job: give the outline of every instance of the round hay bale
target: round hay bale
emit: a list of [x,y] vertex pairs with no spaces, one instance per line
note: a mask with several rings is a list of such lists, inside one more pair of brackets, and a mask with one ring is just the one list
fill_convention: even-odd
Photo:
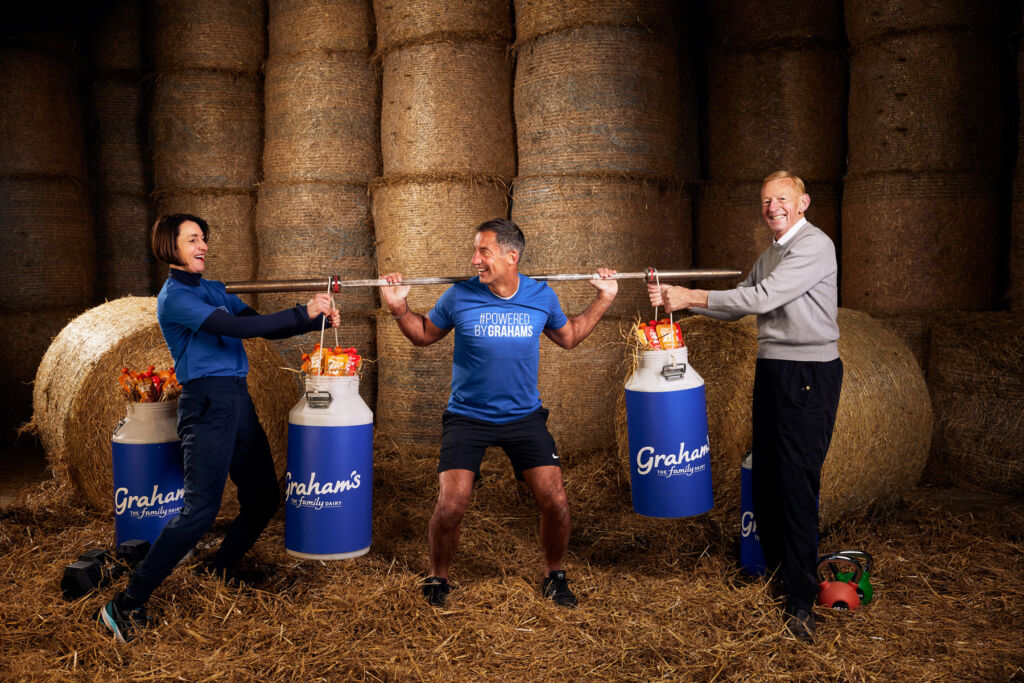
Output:
[[909,349],[923,372],[927,372],[931,331],[931,326],[941,311],[927,311],[919,313],[891,314],[876,314],[872,316],[899,338]]
[[[939,305],[948,310],[983,310],[993,308],[999,269],[998,239],[1001,214],[998,183],[970,174],[892,173],[872,176],[851,176],[846,179],[842,204],[842,225],[841,298],[844,305],[873,313],[899,314],[930,311]],[[966,195],[972,198],[971,230],[965,230],[962,220],[949,212],[949,204]]]
[[94,169],[99,193],[111,192],[144,194],[150,191],[150,158],[147,150],[144,97],[138,81],[117,76],[97,76],[91,83],[93,127],[90,141],[93,149],[92,165]]
[[[400,182],[383,179],[373,186],[373,214],[376,231],[378,273],[398,271],[407,276],[473,275],[470,265],[475,227],[483,221],[508,215],[507,190],[499,184],[482,180],[472,181]],[[378,318],[377,334],[378,366],[377,426],[380,437],[408,453],[436,454],[440,441],[440,418],[450,394],[452,335],[429,347],[416,348],[404,337],[388,313],[384,310]],[[408,303],[415,312],[427,313],[446,286],[412,287]]]
[[[375,266],[374,236],[371,220],[368,192],[364,186],[317,182],[298,184],[261,183],[256,211],[256,230],[260,255],[258,274],[260,279],[316,278],[336,274],[345,279],[373,278]],[[368,312],[376,307],[376,292],[369,288],[345,289],[344,296],[346,308]],[[289,293],[286,298],[304,297],[303,293]],[[274,300],[276,295],[267,295],[266,301]]]
[[[304,184],[261,183],[256,215],[256,230],[260,253],[258,279],[325,278],[333,273],[349,280],[375,277],[375,258],[368,192],[365,186],[313,182]],[[371,408],[376,403],[376,336],[374,316],[377,308],[377,292],[371,288],[350,288],[334,296],[342,315],[342,323],[336,334],[343,347],[355,346],[365,360],[360,381],[360,393]],[[288,367],[299,369],[302,355],[321,339],[318,331],[283,340],[272,340],[271,344],[283,357]],[[308,300],[310,293],[260,294],[259,309],[263,312],[273,312]],[[334,346],[335,333],[328,328],[324,342]]]
[[373,13],[370,0],[268,0],[268,21],[269,53],[273,58],[313,51],[370,53],[375,40]]
[[[697,226],[695,232],[695,268],[723,268],[738,269],[747,274],[758,257],[772,242],[772,234],[762,219],[759,200],[762,181],[750,182],[709,182],[704,185],[698,199]],[[809,221],[828,235],[839,249],[839,185],[820,183],[806,183],[806,189],[812,200],[806,216]],[[735,286],[736,282],[722,281],[707,281],[698,283],[700,287],[708,289],[728,289]]]
[[929,386],[935,411],[935,430],[929,469],[939,469],[949,481],[959,486],[988,493],[1024,494],[1024,383],[1024,316],[1001,312],[947,314],[932,326],[931,349],[929,360]]
[[0,394],[0,443],[14,443],[17,428],[32,418],[32,384],[41,359],[52,340],[69,321],[81,312],[82,308],[58,308],[21,312],[0,312],[0,382],[5,388]]
[[7,263],[0,273],[0,310],[23,311],[37,309],[43,301],[45,306],[60,308],[76,307],[85,308],[93,302],[96,273],[96,251],[90,202],[86,189],[75,180],[68,178],[0,178],[0,213],[3,217],[4,233],[14,246]]
[[[780,44],[792,45],[814,43],[836,47],[842,42],[842,2],[838,0],[805,0],[795,2],[791,0],[717,0],[709,4],[710,20],[710,44],[716,49],[732,49],[749,50],[757,48],[778,48]],[[817,95],[824,94],[827,90],[813,93]],[[765,21],[765,17],[772,17],[771,21]]]
[[1001,10],[999,3],[979,2],[972,0],[949,0],[939,3],[928,0],[860,0],[844,3],[846,32],[852,45],[856,46],[876,40],[888,34],[927,29],[936,29],[952,27],[973,28],[988,30],[993,29],[997,24]]
[[1009,265],[1009,288],[1007,297],[1010,305],[1010,309],[1016,312],[1024,311],[1024,171],[1018,169],[1014,176],[1012,190],[1010,240]]
[[642,28],[653,33],[659,33],[669,29],[672,15],[672,3],[668,0],[515,0],[516,32],[517,45],[522,45],[538,37],[559,31],[593,25]]
[[[643,270],[649,266],[665,270],[690,267],[692,206],[685,188],[650,181],[613,178],[579,178],[555,176],[517,178],[513,187],[512,217],[525,232],[526,245],[519,271],[529,274],[596,272],[598,267],[615,268],[623,272]],[[645,287],[635,282],[622,281],[615,300],[607,315],[632,317],[649,314],[650,306]],[[586,282],[552,283],[565,311],[571,315],[582,313],[593,300],[596,290]]]
[[[475,275],[470,265],[476,226],[487,220],[508,215],[508,193],[503,185],[482,179],[459,181],[390,181],[383,179],[372,187],[372,211],[377,243],[377,270],[381,275],[397,271],[408,277]],[[426,313],[447,286],[413,287],[408,298],[413,310]]]
[[[125,403],[116,379],[122,367],[169,366],[172,361],[156,320],[156,299],[128,297],[109,302],[85,312],[65,327],[46,351],[35,377],[32,427],[41,439],[54,475],[62,484],[73,486],[96,509],[113,512],[110,438],[118,423],[125,416]],[[250,363],[249,389],[258,414],[270,442],[279,478],[283,478],[286,461],[286,439],[288,412],[298,396],[287,373],[279,369],[283,362],[265,341],[257,339],[244,342]],[[225,490],[225,501],[234,500],[234,490]]]
[[400,3],[389,0],[374,0],[373,5],[377,31],[377,48],[379,52],[387,52],[397,47],[434,42],[457,41],[472,37],[486,37],[495,42],[508,44],[512,38],[512,23],[511,8],[508,0],[406,0]]
[[[248,191],[211,191],[164,193],[158,195],[158,214],[189,213],[205,219],[210,227],[209,246],[204,277],[224,281],[242,281],[256,279],[257,245],[253,224],[255,193]],[[167,273],[166,266],[160,265],[158,271],[162,277],[157,281],[161,285]],[[248,302],[255,299],[251,294],[241,297]]]
[[115,0],[102,3],[92,3],[88,6],[89,16],[88,48],[91,67],[98,73],[125,72],[140,74],[147,69],[147,59],[143,45],[143,36],[145,29],[145,9],[143,4],[137,0]]
[[935,30],[895,36],[856,49],[851,57],[848,115],[848,173],[858,175],[877,172],[906,171],[997,172],[1000,163],[1003,127],[1000,108],[990,105],[1000,99],[999,44],[986,34],[957,30]]
[[69,60],[45,53],[7,48],[0,50],[0,90],[4,95],[0,102],[0,172],[8,176],[32,174],[67,177],[84,180],[87,176],[83,125],[78,93],[78,85],[72,64]]
[[180,69],[214,69],[254,74],[258,71],[265,56],[265,3],[261,0],[219,0],[215,3],[204,0],[156,0],[153,5],[153,28],[152,39],[157,68],[162,71]]
[[266,133],[263,152],[264,179],[270,181],[329,180],[367,183],[379,175],[381,165],[379,148],[380,132],[378,117],[380,109],[379,82],[365,55],[358,53],[313,53],[295,57],[273,58],[267,64],[265,87]]
[[262,110],[258,78],[254,75],[241,75],[225,72],[203,71],[180,71],[160,74],[156,82],[151,119],[154,147],[153,162],[155,186],[158,191],[173,191],[198,188],[215,188],[252,189],[259,180],[259,155],[262,139]]
[[[839,313],[840,355],[844,364],[844,382],[832,443],[822,471],[820,498],[820,523],[824,527],[865,506],[890,503],[916,484],[926,461],[930,443],[932,414],[922,373],[905,345],[882,325],[862,312],[842,308]],[[681,321],[692,367],[705,379],[715,505],[711,518],[733,535],[739,523],[740,464],[752,441],[751,409],[757,348],[757,325],[753,316],[729,324],[696,315]],[[620,464],[626,481],[630,475],[624,401],[616,417]]]
[[[376,423],[379,438],[395,446],[403,455],[423,457],[439,453],[441,438],[441,419],[449,398],[451,387],[453,340],[452,334],[427,347],[414,347],[403,334],[386,310],[377,317],[378,385]],[[426,307],[413,307],[414,311],[426,313]]]
[[673,41],[654,36],[642,28],[589,26],[543,36],[519,50],[515,79],[514,100],[520,176],[599,173],[613,175],[676,177],[679,139],[679,71]]
[[[776,49],[745,52],[714,52],[710,54],[707,127],[708,173],[715,180],[759,180],[777,168],[799,168],[802,179],[835,182],[841,178],[845,156],[845,57],[838,48],[805,47],[793,49]],[[784,73],[786,96],[780,99],[752,97],[752,93],[768,92]]]
[[449,42],[416,45],[387,53],[383,60],[383,90],[381,114],[381,148],[384,175],[419,174],[454,174],[511,177],[515,172],[515,146],[511,105],[512,61],[504,45],[488,42]]
[[98,298],[106,300],[132,295],[137,296],[149,296],[155,292],[154,271],[156,260],[152,255],[150,241],[150,229],[155,219],[151,202],[144,196],[106,192],[97,197],[96,208],[96,241],[104,247],[97,250]]

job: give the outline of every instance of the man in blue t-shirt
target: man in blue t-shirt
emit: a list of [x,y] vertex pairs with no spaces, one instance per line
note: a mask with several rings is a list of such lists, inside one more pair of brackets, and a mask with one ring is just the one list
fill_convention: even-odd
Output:
[[538,389],[539,339],[542,332],[562,348],[571,349],[587,338],[618,293],[614,270],[598,269],[599,279],[589,281],[599,292],[585,312],[568,320],[561,310],[558,298],[548,285],[518,273],[518,264],[526,244],[523,233],[513,221],[497,219],[478,225],[472,264],[479,276],[456,284],[444,293],[426,317],[408,310],[409,285],[401,285],[401,273],[388,274],[385,279],[394,286],[381,287],[382,298],[405,336],[418,346],[430,345],[455,330],[451,395],[443,419],[443,433],[439,466],[439,498],[429,525],[430,574],[422,589],[431,605],[444,606],[449,592],[448,570],[458,543],[460,527],[486,447],[499,445],[507,453],[516,475],[530,487],[541,511],[540,533],[548,576],[542,581],[542,594],[562,606],[575,607],[576,603],[562,566],[568,547],[570,520],[557,451],[546,425],[548,411],[542,407]]

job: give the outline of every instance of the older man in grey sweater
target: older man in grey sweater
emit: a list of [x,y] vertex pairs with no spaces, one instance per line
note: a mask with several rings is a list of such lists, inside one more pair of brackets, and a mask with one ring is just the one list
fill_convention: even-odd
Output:
[[685,309],[724,321],[756,314],[759,331],[753,402],[753,500],[759,535],[768,567],[782,579],[787,631],[805,642],[814,640],[815,626],[811,610],[818,590],[816,577],[818,506],[821,469],[832,437],[844,371],[838,350],[837,261],[832,240],[803,216],[811,201],[801,179],[782,170],[766,177],[761,190],[761,214],[774,236],[773,244],[761,254],[746,279],[734,290],[710,291],[651,285],[649,291],[652,304],[672,311]]

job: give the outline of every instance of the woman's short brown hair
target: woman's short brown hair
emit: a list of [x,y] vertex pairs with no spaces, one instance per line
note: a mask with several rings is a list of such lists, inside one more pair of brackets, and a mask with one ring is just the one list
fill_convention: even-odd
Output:
[[180,213],[161,216],[154,224],[151,231],[151,247],[153,254],[158,260],[173,265],[184,265],[178,256],[177,241],[181,225],[185,222],[190,221],[196,223],[201,229],[204,241],[209,241],[209,226],[205,220],[193,215]]

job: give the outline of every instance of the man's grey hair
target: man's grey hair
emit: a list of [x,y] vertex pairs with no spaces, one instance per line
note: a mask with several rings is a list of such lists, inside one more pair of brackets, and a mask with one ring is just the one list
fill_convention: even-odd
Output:
[[496,241],[505,251],[516,250],[521,260],[525,249],[525,237],[521,229],[511,220],[500,218],[496,218],[480,224],[476,230],[478,232],[491,231],[496,234]]

